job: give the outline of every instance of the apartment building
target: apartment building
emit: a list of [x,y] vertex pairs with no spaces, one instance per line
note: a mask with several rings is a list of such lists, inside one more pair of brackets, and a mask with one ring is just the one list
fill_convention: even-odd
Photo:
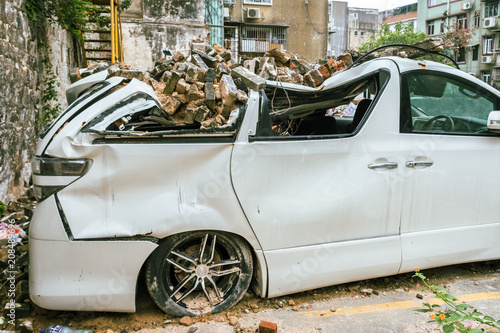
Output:
[[397,22],[401,22],[405,24],[411,25],[415,29],[417,29],[417,15],[418,3],[414,3],[392,9],[380,12],[379,16],[380,15],[382,19],[382,24],[387,24],[392,31],[394,31],[394,28]]
[[233,54],[239,57],[250,57],[261,56],[267,51],[274,48],[280,48],[301,56],[310,61],[315,61],[326,57],[327,53],[328,27],[328,0],[224,0],[223,14],[224,18],[224,46],[231,50]]
[[462,28],[472,29],[474,33],[472,38],[467,46],[459,51],[455,56],[462,70],[476,76],[498,88],[500,87],[500,20],[498,16],[499,4],[499,0],[470,0],[466,1],[462,0],[419,0],[418,5],[418,27],[430,36],[438,36],[446,32],[450,25],[455,24]]

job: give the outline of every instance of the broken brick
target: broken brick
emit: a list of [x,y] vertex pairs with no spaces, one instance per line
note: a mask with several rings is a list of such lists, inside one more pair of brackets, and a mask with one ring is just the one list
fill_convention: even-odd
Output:
[[275,67],[269,63],[266,63],[262,69],[259,75],[261,77],[266,80],[275,80],[277,76],[277,71]]
[[240,90],[238,90],[237,93],[237,97],[238,101],[239,101],[244,104],[248,101],[248,96],[244,91]]
[[275,323],[265,321],[261,321],[259,325],[259,333],[277,333],[277,324]]
[[177,94],[177,96],[175,98],[179,100],[182,104],[186,104],[188,101],[187,102],[187,98],[186,94]]
[[194,54],[192,57],[196,64],[201,70],[205,72],[208,71],[209,68],[202,58],[198,54]]
[[214,44],[213,46],[212,44],[212,48],[219,53],[227,52],[227,50],[222,46],[218,44]]
[[230,76],[226,74],[222,78],[219,85],[222,100],[224,105],[229,105],[233,103],[236,98],[237,90],[237,89],[231,76]]
[[261,57],[259,58],[259,62],[258,71],[260,72],[266,64],[271,64],[269,65],[275,66],[275,59],[271,57]]
[[175,90],[176,91],[180,94],[186,94],[190,87],[190,84],[185,81],[184,79],[181,79],[177,82]]
[[121,70],[117,73],[119,77],[120,76],[130,80],[136,78],[134,79],[142,80],[140,81],[146,80],[147,76],[147,73],[137,70]]
[[194,120],[200,123],[205,120],[209,112],[209,110],[203,107],[201,107],[196,110],[196,111]]
[[218,68],[219,73],[223,75],[229,74],[229,72],[225,65],[223,63],[219,63]]
[[249,90],[248,89],[248,87],[246,86],[241,78],[233,78],[233,80],[237,88],[237,89],[245,91]]
[[205,95],[205,103],[210,110],[214,110],[216,98],[216,95],[214,85],[212,82],[207,82],[205,85],[205,91],[204,89]]
[[213,83],[215,79],[216,75],[216,71],[212,69],[208,69],[208,70],[205,77],[205,81],[207,82],[211,82]]
[[189,62],[177,62],[172,69],[172,71],[175,71],[181,73],[187,72],[186,71],[189,66],[191,66],[195,65]]
[[276,59],[276,60],[284,65],[286,65],[291,59],[293,55],[285,50],[279,49],[276,49],[278,48],[267,51],[264,56],[267,57],[272,57]]
[[254,59],[250,60],[245,60],[243,63],[243,67],[250,71],[251,73],[255,73],[256,71],[256,60]]
[[199,67],[195,65],[189,65],[186,71],[186,75],[185,79],[187,82],[192,83],[199,81],[205,81],[205,75],[206,71]]
[[318,67],[318,71],[320,72],[324,79],[326,79],[330,77],[331,75],[330,71],[327,66],[323,65],[323,66]]
[[303,76],[301,74],[294,72],[292,72],[291,77],[291,83],[302,85],[304,81]]
[[216,66],[217,62],[217,61],[214,57],[210,56],[207,54],[206,53],[195,50],[193,50],[194,56],[193,54],[193,58],[197,58],[195,57],[197,56],[202,59],[203,62],[209,67],[213,68]]
[[234,78],[240,78],[247,87],[255,91],[258,91],[265,88],[266,83],[265,79],[251,72],[245,68],[243,67],[238,67],[234,69],[233,69],[230,75]]
[[232,54],[228,51],[226,51],[219,54],[219,55],[223,60],[224,61],[230,61],[232,58]]
[[345,67],[350,67],[353,63],[352,57],[351,54],[347,53],[343,53],[337,57],[337,61],[342,61],[345,65]]
[[172,93],[175,89],[177,84],[181,77],[181,74],[177,72],[171,72],[171,75],[167,82],[164,90],[164,94],[169,95],[173,94]]
[[323,83],[324,79],[321,73],[316,69],[314,69],[310,71],[304,76],[304,81],[308,86],[313,87],[317,87],[319,86]]
[[180,62],[184,60],[185,58],[184,54],[179,51],[175,52],[172,56],[172,60],[176,62]]
[[205,97],[203,92],[199,90],[196,84],[192,84],[194,85],[191,85],[188,92],[187,93],[187,97],[189,102],[194,101],[196,101]]
[[177,99],[172,97],[169,97],[165,105],[164,109],[163,109],[168,116],[172,116],[173,115],[177,112],[180,107],[182,103]]
[[185,117],[184,122],[189,124],[193,124],[195,120],[196,109],[192,108],[187,108]]

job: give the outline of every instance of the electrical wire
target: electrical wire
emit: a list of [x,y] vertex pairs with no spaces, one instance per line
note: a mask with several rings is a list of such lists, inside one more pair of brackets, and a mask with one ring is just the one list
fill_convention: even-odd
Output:
[[321,32],[316,29],[311,19],[309,10],[309,6],[310,5],[306,4],[306,8],[308,20],[309,20],[310,24],[315,32],[319,34],[324,34],[327,32],[325,31]]

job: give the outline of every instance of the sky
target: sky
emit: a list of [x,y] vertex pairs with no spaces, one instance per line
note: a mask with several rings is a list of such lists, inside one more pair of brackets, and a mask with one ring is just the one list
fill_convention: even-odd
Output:
[[409,4],[418,2],[418,0],[342,0],[343,2],[347,1],[349,7],[371,8],[375,8],[380,10],[384,10],[391,9]]

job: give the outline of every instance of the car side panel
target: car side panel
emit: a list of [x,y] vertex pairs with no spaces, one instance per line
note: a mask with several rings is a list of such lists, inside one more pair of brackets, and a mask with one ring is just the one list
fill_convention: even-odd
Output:
[[304,247],[287,249],[266,251],[265,255],[269,266],[273,268],[269,270],[269,289],[268,297],[273,297],[331,285],[340,283],[384,276],[394,272],[394,267],[400,264],[400,240],[398,236],[375,239],[358,240],[346,242],[330,243]]
[[500,247],[498,242],[500,235],[500,223],[462,227],[448,229],[432,230],[402,234],[401,237],[403,256],[403,262],[399,273],[420,269],[435,267],[457,263],[472,262],[486,260],[492,260],[500,258]]
[[84,156],[93,160],[93,165],[86,175],[61,191],[58,195],[72,233],[75,239],[135,236],[144,235],[162,238],[172,234],[194,230],[221,230],[241,235],[256,249],[261,248],[240,207],[233,190],[229,173],[229,162],[233,147],[232,143],[196,143],[172,144],[164,143],[113,144],[115,143],[93,145],[90,154]]
[[67,241],[41,240],[30,237],[30,296],[32,301],[42,308],[56,310],[97,311],[135,312],[135,300],[137,280],[142,265],[151,252],[156,248],[157,244],[145,241]]

